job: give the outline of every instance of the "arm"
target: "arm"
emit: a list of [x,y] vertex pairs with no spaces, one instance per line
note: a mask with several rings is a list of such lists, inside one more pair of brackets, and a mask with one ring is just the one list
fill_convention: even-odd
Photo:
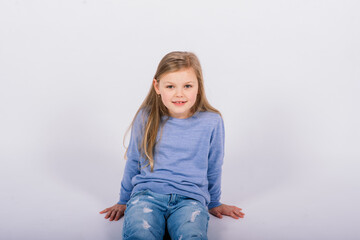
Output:
[[140,173],[139,167],[139,163],[140,155],[138,147],[141,140],[141,132],[143,124],[141,114],[142,114],[141,110],[136,117],[133,125],[131,131],[131,135],[129,144],[127,152],[127,161],[125,166],[124,173],[121,183],[120,195],[120,199],[117,204],[116,204],[111,207],[107,208],[100,212],[100,214],[107,213],[105,219],[111,218],[108,220],[113,221],[113,220],[117,221],[123,216],[126,209],[126,204],[129,199],[132,192],[133,186],[131,181],[134,176]]
[[222,169],[224,154],[225,133],[223,120],[220,115],[214,129],[213,129],[210,141],[210,148],[208,158],[208,170],[207,174],[208,180],[209,186],[208,184],[208,189],[210,196],[210,202],[207,209],[210,209],[221,205],[220,201],[221,193],[221,177]]
[[212,133],[212,136],[210,141],[209,162],[208,176],[209,186],[209,191],[211,200],[208,206],[209,212],[213,215],[219,218],[222,218],[222,215],[230,216],[236,219],[244,217],[244,213],[241,212],[242,209],[235,206],[231,206],[224,204],[220,203],[221,191],[221,176],[223,160],[224,156],[225,136],[225,132],[223,120],[220,116],[219,120],[215,128]]
[[126,204],[130,197],[132,190],[133,187],[131,181],[132,177],[139,173],[137,169],[137,161],[132,158],[128,158],[127,162],[125,167],[124,174],[121,184],[120,197],[120,201],[119,199],[118,203],[111,207],[107,208],[100,212],[100,214],[107,213],[105,217],[105,219],[111,218],[109,220],[109,221],[113,221],[113,220],[117,221],[123,216],[126,209]]
[[142,139],[143,125],[144,127],[143,118],[143,111],[139,111],[138,115],[136,117],[133,125],[131,131],[131,135],[127,152],[127,161],[125,166],[123,178],[121,184],[120,195],[120,199],[117,204],[126,204],[129,199],[133,189],[132,178],[136,175],[140,174],[139,165],[140,156],[139,147],[141,143]]
[[125,168],[123,178],[121,184],[120,195],[120,199],[118,202],[118,204],[126,204],[129,199],[132,192],[133,186],[131,182],[132,179],[135,175],[140,174],[140,170],[138,168],[138,160],[134,160],[133,158],[128,158]]

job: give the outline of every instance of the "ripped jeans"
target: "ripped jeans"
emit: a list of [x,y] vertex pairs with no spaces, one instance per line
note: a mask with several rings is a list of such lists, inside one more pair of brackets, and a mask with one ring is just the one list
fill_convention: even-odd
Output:
[[143,190],[132,195],[130,200],[128,202],[127,201],[123,226],[123,240],[133,239],[160,240],[164,237],[166,225],[169,234],[172,240],[201,239],[208,239],[207,236],[208,222],[210,217],[208,210],[200,201],[178,194],[163,194],[155,193],[149,190]]

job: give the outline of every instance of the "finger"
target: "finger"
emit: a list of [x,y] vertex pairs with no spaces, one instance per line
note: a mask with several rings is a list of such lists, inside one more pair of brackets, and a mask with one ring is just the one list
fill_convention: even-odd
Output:
[[115,221],[118,221],[121,217],[121,212],[119,211],[117,211],[117,213],[115,217]]
[[239,212],[235,211],[234,214],[238,217],[242,217],[242,216],[241,212]]
[[233,218],[238,219],[239,217],[237,215],[236,216],[234,212],[231,212],[230,216]]
[[108,219],[110,216],[112,212],[113,211],[110,211],[106,214],[105,219]]
[[217,217],[221,219],[223,218],[221,213],[220,212],[216,212],[216,217]]
[[125,216],[125,211],[126,210],[122,211],[121,212],[120,218],[124,216]]
[[228,206],[231,208],[229,209],[241,211],[242,209],[238,207],[234,206]]
[[235,206],[233,206],[233,209],[238,212],[241,212],[242,208],[239,208]]
[[235,212],[237,216],[240,216],[238,217],[243,218],[245,214],[241,212]]
[[110,221],[113,221],[115,216],[117,212],[116,210],[113,210],[110,218]]
[[221,215],[218,211],[212,210],[209,212],[216,217],[221,218]]
[[102,211],[98,213],[102,213],[100,214],[105,213],[108,211],[108,210],[108,208],[107,208]]

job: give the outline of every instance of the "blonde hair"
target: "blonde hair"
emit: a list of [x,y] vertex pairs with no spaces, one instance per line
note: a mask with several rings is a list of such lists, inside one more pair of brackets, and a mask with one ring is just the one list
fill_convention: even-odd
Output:
[[[137,116],[142,109],[148,114],[148,119],[144,119],[144,123],[147,120],[146,124],[142,130],[143,135],[141,143],[138,149],[142,157],[148,162],[144,167],[150,166],[152,173],[154,168],[154,151],[158,129],[161,127],[161,133],[159,141],[161,140],[162,132],[162,127],[169,118],[167,118],[165,122],[161,123],[162,116],[169,116],[168,110],[163,103],[160,97],[158,97],[156,92],[152,83],[148,94],[136,113],[130,125],[125,134],[123,141],[125,141],[125,137],[131,126],[132,127]],[[174,51],[165,55],[161,60],[154,77],[159,84],[161,78],[164,74],[190,68],[194,69],[198,82],[198,93],[196,101],[190,110],[192,116],[196,112],[208,111],[218,113],[222,117],[221,113],[216,109],[210,105],[206,97],[204,88],[202,71],[200,63],[196,55],[192,52],[180,51]],[[124,157],[126,161],[127,157],[126,155],[128,148],[127,147]]]

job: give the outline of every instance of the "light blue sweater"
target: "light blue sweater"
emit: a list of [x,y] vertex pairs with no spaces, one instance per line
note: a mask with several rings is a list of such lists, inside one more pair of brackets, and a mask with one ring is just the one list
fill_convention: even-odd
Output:
[[[127,160],[121,185],[119,204],[126,204],[132,194],[142,190],[148,189],[154,192],[164,194],[180,194],[192,198],[197,199],[210,209],[221,205],[220,201],[221,191],[221,176],[224,153],[224,146],[225,136],[223,119],[219,114],[211,112],[197,112],[193,116],[186,119],[181,119],[165,116],[162,117],[162,121],[168,119],[164,125],[161,140],[155,145],[154,158],[154,172],[150,172],[150,166],[145,167],[144,159],[140,154],[138,147],[142,140],[143,128],[148,116],[142,115],[146,111],[140,110],[135,119],[134,124],[131,130],[131,135],[127,155]],[[160,133],[160,127],[157,136],[157,141],[159,141]],[[138,168],[140,162],[143,169]],[[142,119],[146,119],[144,123]]]

